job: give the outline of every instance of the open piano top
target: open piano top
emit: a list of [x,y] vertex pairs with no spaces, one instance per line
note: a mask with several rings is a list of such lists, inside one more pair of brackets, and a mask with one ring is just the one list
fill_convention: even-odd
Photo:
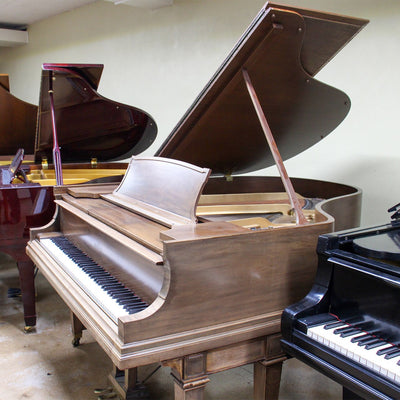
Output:
[[[279,347],[281,311],[288,305],[305,295],[312,282],[316,265],[315,245],[319,234],[332,231],[334,226],[349,227],[359,223],[361,193],[357,188],[334,183],[301,179],[292,180],[307,220],[306,224],[298,225],[279,177],[233,176],[270,165],[272,158],[243,79],[243,67],[248,71],[282,155],[285,159],[305,149],[333,130],[349,111],[349,99],[345,94],[314,79],[313,75],[366,24],[365,20],[275,5],[267,3],[237,45],[154,157],[132,157],[129,167],[120,185],[88,185],[56,188],[57,213],[51,223],[44,227],[32,230],[27,253],[69,306],[78,320],[90,331],[118,368],[125,370],[160,360],[172,366],[180,391],[188,391],[183,381],[182,357],[199,356],[204,362],[201,375],[264,359],[268,365],[282,362],[284,358]],[[85,275],[98,274],[99,286],[105,285],[97,295],[80,280],[82,268]],[[104,298],[111,298],[132,311],[121,312],[109,303],[101,305]],[[69,251],[81,260],[70,265]],[[60,249],[59,238],[67,238],[66,249]]]
[[[157,127],[151,116],[139,108],[116,102],[101,96],[97,91],[103,69],[103,64],[58,64],[44,63],[42,69],[39,102],[39,106],[32,105],[17,98],[9,92],[8,75],[2,75],[3,84],[0,84],[0,97],[2,101],[0,115],[3,122],[0,128],[0,156],[3,166],[10,162],[9,158],[22,149],[26,162],[21,167],[25,174],[14,180],[15,174],[10,181],[3,184],[34,183],[42,186],[55,185],[55,173],[52,165],[54,140],[53,133],[55,129],[60,148],[66,184],[87,182],[91,180],[114,175],[123,175],[127,166],[126,161],[131,155],[140,153],[150,146],[156,137]],[[53,95],[55,120],[53,125],[50,99]],[[118,163],[110,164],[110,161],[125,161]]]
[[[113,160],[121,160],[130,155],[139,153],[152,143],[156,135],[157,127],[151,116],[140,109],[104,98],[96,91],[104,67],[99,64],[44,64],[42,69],[40,98],[38,106],[20,100],[11,93],[8,75],[0,75],[0,204],[2,212],[0,216],[0,250],[12,256],[18,263],[20,278],[26,329],[30,329],[36,322],[34,276],[33,266],[24,251],[30,227],[45,225],[50,221],[55,209],[53,198],[53,187],[56,183],[55,168],[52,164],[53,130],[49,97],[53,97],[55,119],[54,123],[61,152],[63,184],[72,184],[100,181],[119,182],[127,169],[127,162],[109,162]],[[50,81],[52,90],[50,94]]]

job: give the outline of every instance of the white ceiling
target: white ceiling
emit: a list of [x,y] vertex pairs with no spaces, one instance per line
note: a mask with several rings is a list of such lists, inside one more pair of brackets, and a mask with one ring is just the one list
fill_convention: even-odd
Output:
[[18,26],[25,26],[46,18],[80,7],[87,4],[92,3],[97,0],[0,0],[0,24],[8,24]]
[[[94,2],[103,0],[0,0],[0,26],[5,27],[25,27],[35,22]],[[171,5],[174,0],[106,0],[118,4],[125,4],[138,7],[155,8]]]

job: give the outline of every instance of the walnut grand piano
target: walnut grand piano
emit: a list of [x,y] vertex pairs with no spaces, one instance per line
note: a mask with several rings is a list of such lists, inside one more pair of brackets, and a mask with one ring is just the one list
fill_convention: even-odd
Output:
[[[286,193],[280,177],[234,176],[273,164],[274,160],[268,149],[266,138],[253,104],[263,109],[282,155],[286,159],[310,146],[332,131],[348,113],[350,102],[345,94],[314,79],[313,75],[366,24],[365,20],[275,5],[267,3],[222,65],[154,157],[142,158],[133,157],[120,186],[100,186],[56,187],[57,212],[52,223],[33,230],[26,251],[72,311],[75,345],[79,343],[83,328],[87,328],[111,359],[115,367],[110,379],[121,397],[129,399],[135,396],[137,367],[155,362],[170,366],[175,380],[175,399],[202,399],[209,374],[248,363],[255,363],[255,399],[278,398],[281,365],[285,357],[280,348],[280,318],[283,309],[306,294],[312,284],[317,262],[315,250],[318,235],[339,228],[359,225],[361,192],[352,186],[306,179],[292,179],[305,222],[297,223],[298,211],[292,212],[291,196]],[[250,94],[254,88],[259,100]]]
[[[24,254],[30,227],[41,226],[51,220],[55,210],[53,199],[53,187],[56,183],[54,166],[52,165],[53,127],[49,97],[49,85],[51,80],[55,120],[54,126],[57,130],[58,143],[62,147],[63,175],[63,184],[74,184],[97,180],[120,181],[127,167],[127,162],[108,162],[112,160],[124,160],[132,154],[137,154],[152,143],[156,135],[157,127],[152,118],[142,110],[107,99],[97,93],[97,89],[103,69],[101,64],[44,64],[42,68],[41,87],[39,102],[39,107],[22,101],[10,93],[8,75],[0,75],[0,157],[2,166],[0,170],[0,250],[12,256],[18,264],[21,291],[24,309],[25,330],[30,331],[36,322],[34,278],[34,269],[30,259]],[[16,154],[12,163],[8,165],[12,154]]]

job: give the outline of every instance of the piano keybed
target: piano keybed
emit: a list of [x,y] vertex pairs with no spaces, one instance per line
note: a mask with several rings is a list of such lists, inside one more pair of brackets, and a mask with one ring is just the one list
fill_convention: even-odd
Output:
[[71,243],[67,237],[63,236],[57,236],[40,240],[42,245],[64,270],[105,312],[116,324],[119,317],[139,312],[146,308],[147,304],[142,300],[130,289],[125,286],[88,256]]
[[308,317],[306,323],[300,319],[299,322],[308,325],[306,333],[308,337],[341,354],[358,364],[389,380],[398,384],[400,383],[400,349],[397,344],[390,342],[389,335],[379,328],[375,322],[371,321],[366,321],[360,318],[352,318],[352,321],[358,322],[348,322],[337,317],[331,314],[318,315],[318,323],[312,324],[312,318]]

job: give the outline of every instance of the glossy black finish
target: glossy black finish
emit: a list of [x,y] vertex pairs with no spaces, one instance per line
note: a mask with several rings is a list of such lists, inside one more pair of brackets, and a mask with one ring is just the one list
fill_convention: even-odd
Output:
[[[336,315],[339,319],[347,321],[351,320],[364,321],[369,325],[367,330],[391,343],[400,343],[400,316],[398,309],[400,302],[400,264],[392,261],[393,257],[387,258],[385,251],[381,252],[380,259],[367,257],[364,249],[360,252],[358,242],[368,243],[375,249],[380,245],[386,246],[388,240],[392,247],[391,237],[399,235],[400,223],[394,223],[366,229],[358,229],[320,236],[317,249],[319,258],[317,274],[314,284],[309,294],[299,302],[287,308],[282,315],[282,346],[289,355],[296,357],[345,386],[348,390],[365,399],[400,399],[400,386],[340,354],[316,342],[305,335],[306,325],[327,313]],[[400,254],[400,246],[396,253]]]

